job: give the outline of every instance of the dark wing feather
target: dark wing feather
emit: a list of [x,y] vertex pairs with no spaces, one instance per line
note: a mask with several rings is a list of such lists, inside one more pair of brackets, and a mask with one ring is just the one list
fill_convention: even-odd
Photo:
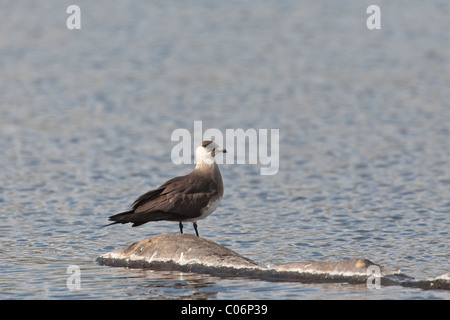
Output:
[[163,212],[170,213],[186,217],[195,217],[199,215],[202,208],[206,207],[211,198],[218,194],[217,184],[209,179],[205,179],[198,175],[192,173],[185,176],[177,177],[170,180],[157,189],[148,192],[137,199],[133,205],[133,209],[135,213],[142,213]]
[[144,194],[138,197],[134,202],[132,206],[133,210],[137,209],[140,206],[146,203],[147,202],[157,198],[161,193],[164,189],[162,185],[161,187],[157,188],[158,189],[151,190]]

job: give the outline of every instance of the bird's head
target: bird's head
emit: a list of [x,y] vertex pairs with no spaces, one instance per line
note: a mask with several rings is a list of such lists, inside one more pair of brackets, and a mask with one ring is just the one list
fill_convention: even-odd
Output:
[[202,165],[204,164],[211,165],[215,163],[215,155],[219,152],[221,152],[226,153],[226,149],[222,148],[216,143],[212,141],[208,140],[205,140],[197,147],[196,152],[196,161],[197,165]]

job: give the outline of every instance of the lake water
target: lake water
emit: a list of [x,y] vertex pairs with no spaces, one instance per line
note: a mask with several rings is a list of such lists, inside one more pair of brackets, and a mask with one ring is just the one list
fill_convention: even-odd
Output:
[[[66,25],[68,1],[1,1],[0,7],[0,299],[356,299],[450,299],[449,291],[415,289],[392,286],[370,291],[365,285],[280,283],[236,278],[220,278],[207,275],[104,267],[94,261],[99,255],[152,236],[179,232],[176,222],[150,223],[135,229],[127,225],[100,228],[110,215],[126,210],[136,197],[174,176],[188,173],[194,165],[176,165],[171,162],[172,132],[179,127],[193,131],[194,121],[202,121],[203,129],[279,129],[279,171],[274,175],[260,175],[261,164],[221,164],[226,195],[216,212],[199,223],[199,234],[266,266],[292,262],[329,261],[361,257],[424,280],[450,271],[450,25],[449,1],[376,1],[381,9],[381,30],[368,30],[366,25],[368,1],[76,1],[81,9],[81,30],[68,30]],[[69,265],[80,267],[80,290],[70,291],[66,285]],[[191,223],[186,225],[185,232],[194,233]]]

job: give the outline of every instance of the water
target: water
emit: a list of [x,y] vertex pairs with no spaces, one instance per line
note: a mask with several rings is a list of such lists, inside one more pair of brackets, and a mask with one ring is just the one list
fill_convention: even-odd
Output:
[[[221,165],[226,191],[220,208],[199,224],[200,234],[263,265],[363,257],[391,268],[397,268],[421,280],[449,272],[450,242],[450,84],[449,5],[446,1],[378,1],[382,14],[382,30],[370,31],[365,27],[367,2],[339,1],[256,1],[182,1],[160,2],[136,1],[76,1],[81,9],[81,31],[68,31],[66,25],[68,1],[3,1],[0,6],[0,135],[0,299],[183,299],[450,299],[448,291],[387,287],[372,291],[362,285],[277,283],[235,278],[224,279],[205,275],[103,267],[94,262],[99,255],[151,236],[178,232],[178,225],[166,221],[133,228],[126,226],[101,227],[109,215],[125,210],[137,196],[174,176],[188,173],[193,166],[175,166],[171,161],[171,133],[177,128],[193,129],[194,120],[201,120],[204,128],[280,129],[280,171],[274,176],[260,176],[260,165]],[[66,285],[69,265],[80,266],[81,290],[70,291]],[[195,232],[189,223],[185,232]]]

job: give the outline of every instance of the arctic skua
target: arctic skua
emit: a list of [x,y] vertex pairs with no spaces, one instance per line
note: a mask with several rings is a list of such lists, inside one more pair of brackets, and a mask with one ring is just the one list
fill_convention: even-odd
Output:
[[226,149],[222,149],[219,145],[212,141],[207,140],[202,142],[197,148],[195,153],[196,165],[192,172],[184,176],[176,177],[167,181],[158,188],[147,192],[136,199],[132,206],[132,210],[120,213],[109,217],[109,220],[114,222],[107,225],[132,223],[132,227],[136,227],[151,221],[160,221],[162,220],[179,222],[180,233],[183,233],[183,222],[192,222],[197,236],[199,236],[197,225],[197,220],[205,218],[215,211],[221,201],[224,191],[222,177],[218,166],[215,161],[215,155],[219,152],[226,152]]

